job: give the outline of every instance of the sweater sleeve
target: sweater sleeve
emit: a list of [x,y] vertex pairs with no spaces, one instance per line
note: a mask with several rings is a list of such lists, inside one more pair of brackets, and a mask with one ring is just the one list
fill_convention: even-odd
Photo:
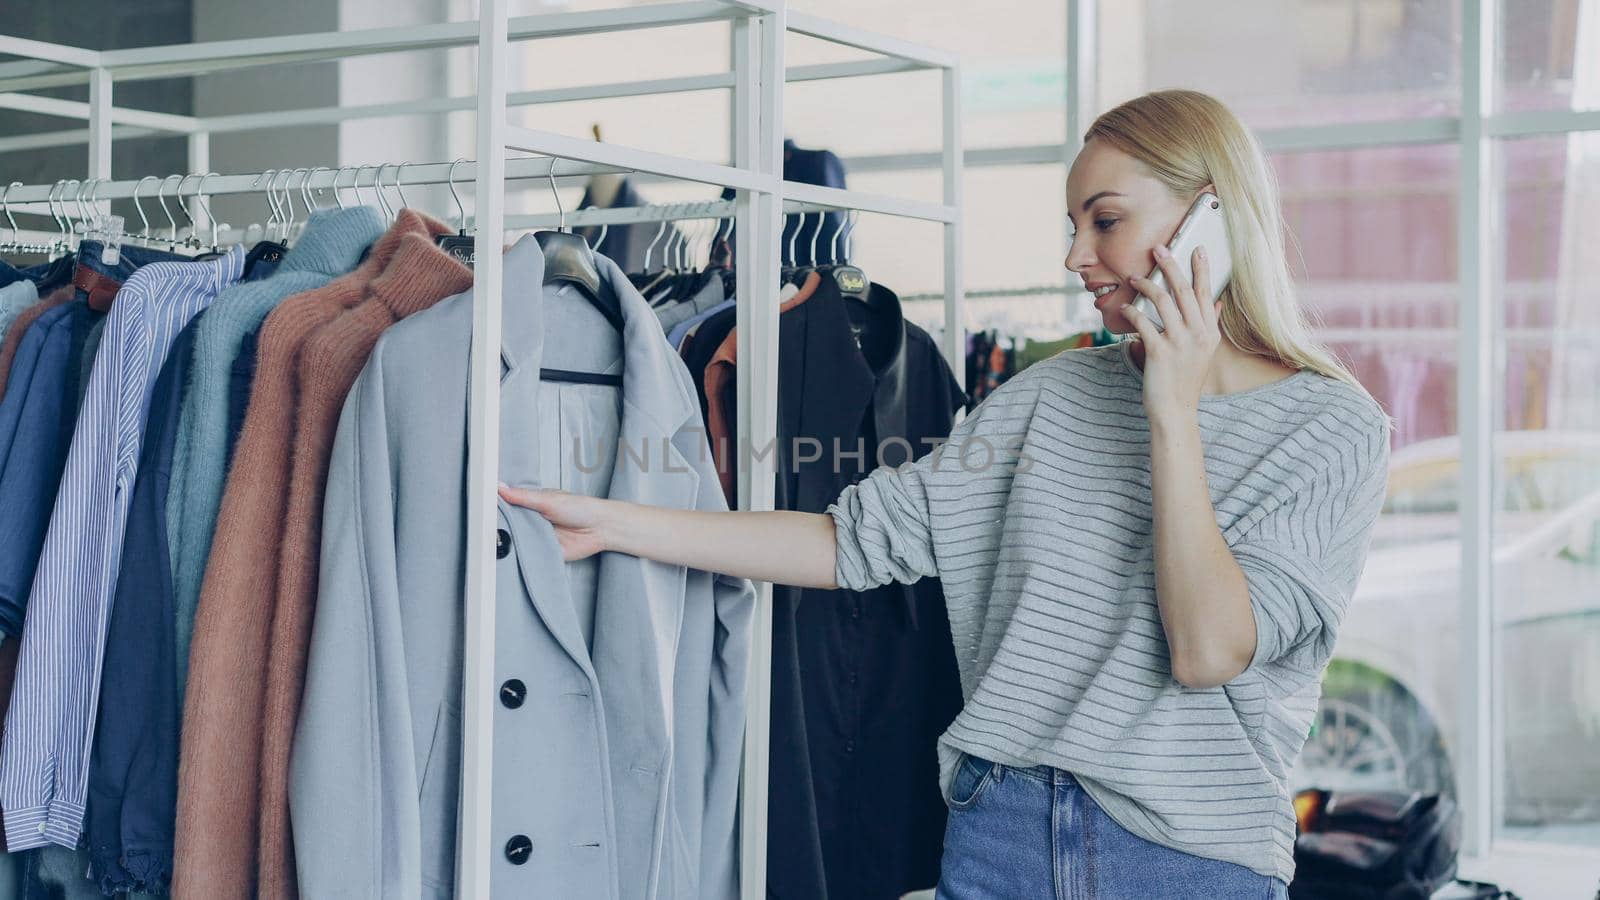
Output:
[[300,892],[305,897],[415,897],[421,893],[420,801],[403,641],[382,368],[376,355],[349,395],[340,418],[326,486],[319,589],[301,709],[292,750],[289,799]]
[[1256,649],[1247,670],[1261,676],[1271,696],[1286,696],[1318,680],[1332,655],[1338,631],[1361,576],[1373,528],[1386,494],[1388,456],[1386,431],[1379,426],[1364,442],[1359,439],[1342,449],[1330,444],[1331,459],[1310,475],[1296,493],[1297,502],[1286,504],[1264,519],[1230,549],[1245,576],[1256,626]]
[[969,538],[973,523],[955,520],[961,498],[975,491],[1004,493],[1012,476],[1029,465],[1021,439],[1037,400],[1037,373],[1025,369],[988,397],[951,431],[950,438],[916,460],[896,467],[880,466],[854,485],[847,486],[826,510],[835,523],[836,549],[835,582],[840,588],[860,591],[894,582],[909,584],[938,573],[937,536],[943,521]]

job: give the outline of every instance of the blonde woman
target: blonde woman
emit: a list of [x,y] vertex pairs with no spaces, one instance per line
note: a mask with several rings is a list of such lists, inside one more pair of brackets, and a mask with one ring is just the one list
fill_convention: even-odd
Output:
[[[1224,105],[1202,93],[1163,90],[1134,99],[1097,119],[1069,173],[1066,197],[1073,235],[1066,263],[1094,292],[1105,326],[1133,338],[1111,347],[1064,352],[1008,380],[956,428],[949,443],[902,467],[880,469],[842,493],[826,514],[687,511],[631,506],[558,492],[505,488],[503,497],[549,518],[569,559],[606,550],[776,583],[853,589],[940,576],[963,683],[964,708],[938,744],[943,790],[950,809],[938,895],[943,899],[1040,898],[1284,897],[1292,876],[1294,822],[1287,777],[1308,735],[1325,669],[1385,492],[1389,420],[1339,361],[1313,341],[1288,273],[1275,183],[1259,144]],[[1235,268],[1217,303],[1207,305],[1208,262],[1197,254],[1187,281],[1163,251],[1190,204],[1204,190],[1222,199]],[[1130,303],[1150,297],[1168,327],[1162,333]],[[1161,291],[1142,277],[1159,263],[1174,291]]]

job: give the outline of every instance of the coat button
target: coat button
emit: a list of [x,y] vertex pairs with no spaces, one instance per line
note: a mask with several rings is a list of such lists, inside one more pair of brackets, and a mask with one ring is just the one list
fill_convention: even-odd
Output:
[[504,559],[509,555],[510,549],[510,534],[504,529],[498,529],[496,539],[496,555],[498,559]]
[[523,705],[526,695],[526,688],[524,683],[517,679],[509,679],[503,683],[500,689],[500,698],[503,705],[510,709],[516,709]]
[[514,865],[522,865],[526,863],[531,855],[532,843],[527,836],[518,834],[507,842],[505,849],[506,858]]

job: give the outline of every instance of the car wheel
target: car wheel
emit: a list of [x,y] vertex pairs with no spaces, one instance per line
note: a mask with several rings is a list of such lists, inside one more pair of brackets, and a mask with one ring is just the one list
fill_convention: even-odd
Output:
[[1450,761],[1434,719],[1402,684],[1377,670],[1359,663],[1336,661],[1330,665],[1316,719],[1292,778],[1297,790],[1306,787],[1365,790],[1409,790],[1455,796],[1455,786]]

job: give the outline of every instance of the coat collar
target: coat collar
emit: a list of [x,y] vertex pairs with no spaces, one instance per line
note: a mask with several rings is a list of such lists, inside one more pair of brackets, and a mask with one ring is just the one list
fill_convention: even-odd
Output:
[[[882,326],[888,329],[892,350],[886,363],[876,368],[868,362],[853,338],[846,302],[834,279],[825,277],[814,296],[806,302],[807,330],[803,343],[806,358],[830,360],[826,372],[807,366],[805,371],[833,382],[824,390],[805,390],[799,379],[784,379],[782,385],[793,389],[789,408],[806,410],[795,424],[796,433],[822,436],[824,441],[835,435],[850,441],[859,435],[866,406],[870,403],[878,442],[907,433],[906,327],[898,298],[891,290],[875,282],[870,286],[873,304],[894,310],[893,319]],[[874,459],[878,448],[868,448],[871,454]]]
[[[609,258],[596,253],[595,260],[602,290],[618,299],[624,321],[621,358],[596,361],[584,371],[621,373],[623,397],[649,422],[657,435],[671,436],[700,415],[693,385],[678,355],[671,351],[658,318],[618,265]],[[545,339],[549,329],[545,320],[545,309],[559,302],[564,306],[583,302],[570,287],[551,285],[535,291],[532,286],[543,285],[544,256],[532,234],[523,236],[505,254],[503,283],[506,296],[503,307],[501,357],[506,380],[514,373],[525,373],[534,378],[547,357]]]

